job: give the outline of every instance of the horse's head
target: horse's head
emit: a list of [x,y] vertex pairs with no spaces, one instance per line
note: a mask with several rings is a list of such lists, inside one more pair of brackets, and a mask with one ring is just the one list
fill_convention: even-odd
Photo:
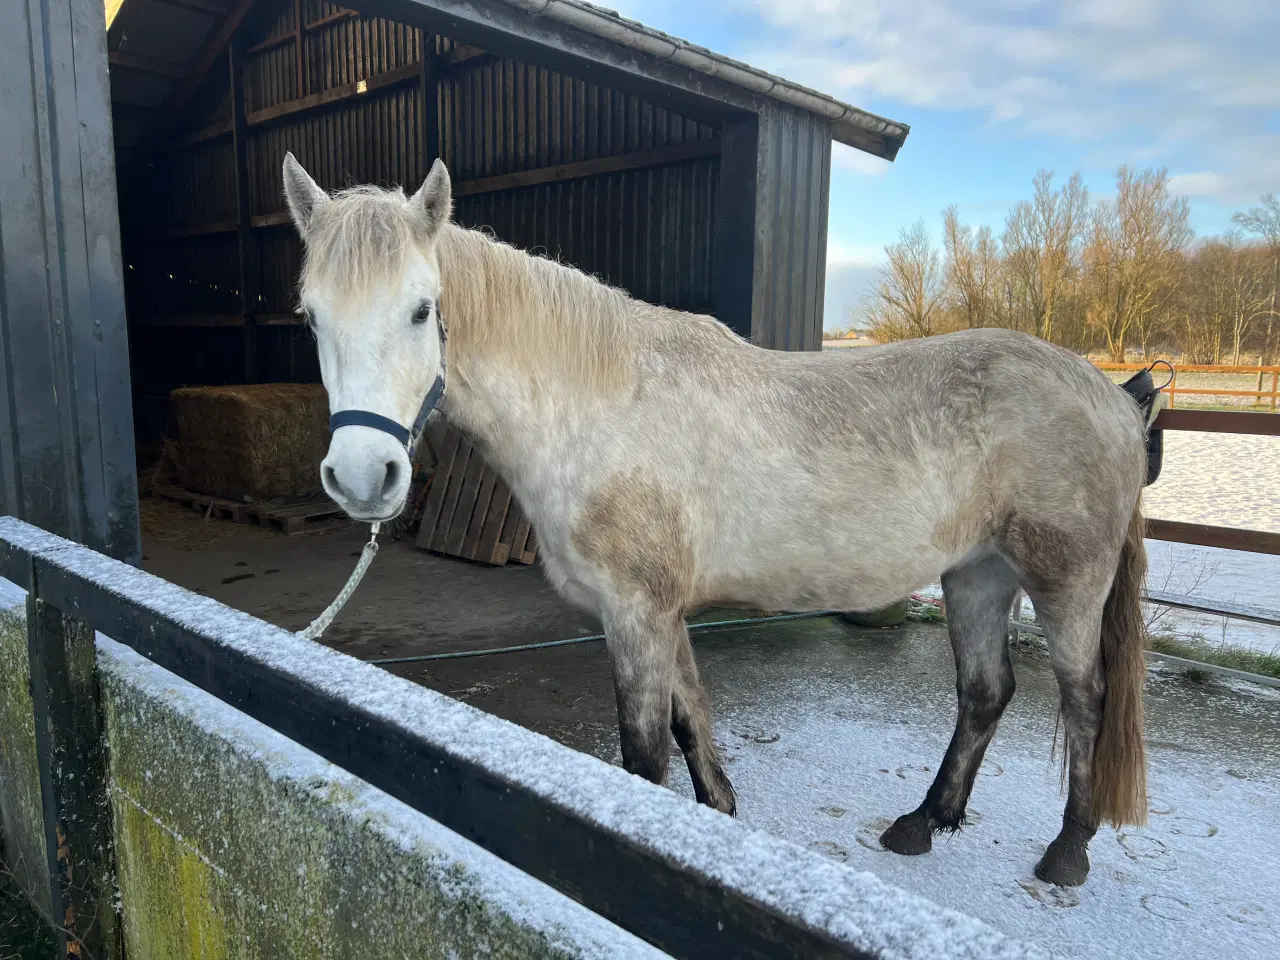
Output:
[[317,341],[321,372],[333,415],[348,413],[342,426],[335,425],[321,470],[324,489],[354,520],[389,520],[403,509],[410,485],[411,465],[405,438],[443,368],[440,312],[441,280],[436,246],[451,212],[451,189],[447,168],[437,159],[421,188],[409,198],[400,190],[360,187],[326,195],[289,152],[283,166],[285,192],[292,218],[304,242],[305,256],[300,281],[300,308]]

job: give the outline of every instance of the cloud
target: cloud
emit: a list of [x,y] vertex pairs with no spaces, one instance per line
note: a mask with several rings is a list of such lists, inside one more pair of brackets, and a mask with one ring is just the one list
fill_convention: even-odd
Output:
[[909,107],[976,112],[988,125],[1014,135],[1058,138],[1086,145],[1105,144],[1116,164],[1144,152],[1153,162],[1184,166],[1178,188],[1223,198],[1260,187],[1280,188],[1280,170],[1258,163],[1268,123],[1280,109],[1280,59],[1276,58],[1274,37],[1280,36],[1280,3],[1270,0],[967,0],[721,0],[740,16],[749,12],[764,21],[758,47],[741,51],[745,60],[857,103],[876,102],[881,112],[910,114]]
[[839,267],[850,267],[865,268],[878,267],[886,261],[886,254],[882,248],[864,244],[845,241],[836,236],[828,236],[827,261],[828,268]]
[[891,163],[873,155],[838,143],[832,143],[832,168],[846,170],[866,176],[879,177],[891,168]]
[[1227,180],[1220,174],[1210,170],[1172,175],[1169,181],[1169,191],[1175,195],[1189,197],[1217,197],[1223,193],[1227,185]]

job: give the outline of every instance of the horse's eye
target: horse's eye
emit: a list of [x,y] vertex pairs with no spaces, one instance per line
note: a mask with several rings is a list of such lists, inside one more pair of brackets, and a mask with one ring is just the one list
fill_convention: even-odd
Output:
[[428,301],[423,301],[418,307],[412,319],[414,324],[421,324],[430,319],[432,308],[432,304]]

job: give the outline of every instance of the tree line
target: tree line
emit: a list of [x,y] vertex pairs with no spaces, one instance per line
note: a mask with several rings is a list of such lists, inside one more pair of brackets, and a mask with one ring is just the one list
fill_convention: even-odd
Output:
[[972,327],[1001,327],[1026,331],[1081,353],[1103,353],[1113,361],[1175,353],[1188,363],[1274,363],[1280,324],[1280,202],[1273,193],[1262,197],[1259,205],[1233,215],[1233,226],[1225,235],[1197,240],[1190,225],[1188,201],[1170,193],[1167,169],[1135,170],[1126,166],[1117,170],[1115,197],[1092,200],[1078,173],[1058,186],[1049,170],[1036,174],[1032,199],[1020,202],[1009,212],[999,236],[990,227],[963,224],[954,205],[943,210],[943,243],[936,246],[921,220],[901,230],[898,242],[885,247],[888,260],[872,293],[851,319],[879,342],[920,337]]

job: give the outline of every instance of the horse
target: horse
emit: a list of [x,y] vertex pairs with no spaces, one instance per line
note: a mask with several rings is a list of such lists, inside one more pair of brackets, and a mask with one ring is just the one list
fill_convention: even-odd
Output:
[[414,194],[364,184],[327,194],[289,153],[283,163],[284,196],[304,246],[298,305],[314,334],[332,411],[363,411],[334,430],[321,469],[324,488],[353,520],[386,521],[402,513],[410,484],[411,424],[423,414],[422,397],[448,372],[440,412],[465,432],[508,484],[536,528],[544,574],[563,597],[600,618],[611,658],[623,767],[655,784],[666,785],[671,735],[684,755],[698,802],[732,816],[737,802],[713,738],[711,713],[685,623],[690,612],[711,605],[790,611],[877,610],[940,578],[957,672],[958,721],[937,775],[918,808],[899,817],[880,837],[885,848],[906,856],[927,853],[935,833],[961,829],[978,767],[1015,688],[1006,630],[1013,603],[1024,590],[1041,618],[1061,696],[1067,798],[1061,828],[1034,869],[1045,882],[1078,886],[1089,875],[1088,844],[1102,823],[1142,824],[1147,811],[1143,726],[1144,634],[1140,597],[1146,566],[1141,496],[1146,470],[1145,423],[1137,404],[1085,359],[1028,334],[977,329],[852,351],[782,352],[757,347],[714,318],[648,304],[554,259],[537,257],[454,222],[450,175],[439,159]]

